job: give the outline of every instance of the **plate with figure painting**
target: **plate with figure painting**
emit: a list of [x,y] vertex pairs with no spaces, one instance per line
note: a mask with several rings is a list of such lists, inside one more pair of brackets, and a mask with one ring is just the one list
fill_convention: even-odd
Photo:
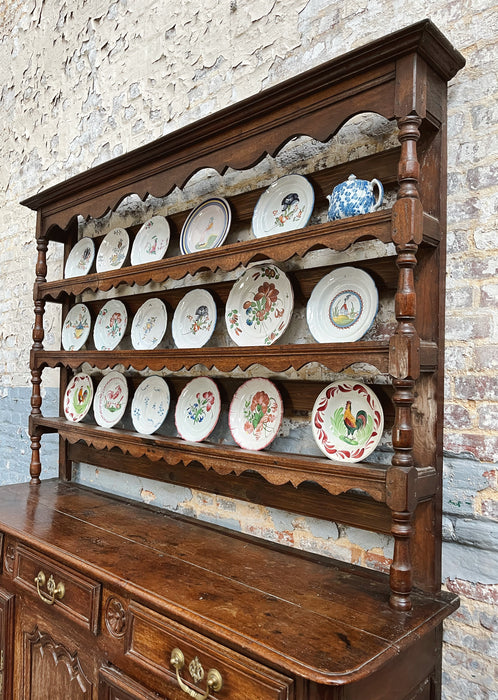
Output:
[[260,450],[268,446],[276,437],[280,428],[284,412],[283,403],[279,391],[273,382],[264,378],[253,378],[243,383],[237,390],[232,399],[229,410],[229,428],[235,442],[243,449]]
[[82,348],[86,342],[90,331],[91,323],[90,313],[88,307],[84,304],[77,304],[70,309],[66,316],[62,326],[62,345],[65,351],[76,351]]
[[227,236],[231,221],[231,210],[228,201],[220,197],[213,197],[201,203],[190,212],[182,228],[180,239],[180,249],[183,254],[187,254],[215,248],[221,246]]
[[126,307],[121,301],[113,299],[107,302],[101,309],[97,317],[94,329],[94,341],[96,349],[100,351],[112,350],[116,348],[124,335],[126,328],[128,319]]
[[88,274],[93,263],[95,252],[95,246],[94,242],[91,238],[85,237],[79,240],[71,250],[66,261],[64,275],[66,279]]
[[221,402],[219,389],[214,381],[207,377],[198,377],[191,380],[183,389],[177,401],[175,412],[175,423],[180,437],[185,440],[195,442],[203,441],[211,434],[217,423],[221,409]]
[[255,237],[259,238],[282,232],[287,232],[302,228],[307,225],[312,213],[314,204],[314,191],[312,185],[303,175],[291,174],[280,178],[266,189],[259,199],[254,210],[252,221],[252,230]]
[[209,340],[215,328],[217,319],[217,311],[215,302],[212,296],[207,290],[199,289],[193,289],[184,296],[176,307],[172,323],[172,332],[175,345],[179,348],[194,348],[203,347]]
[[112,371],[104,376],[98,385],[95,394],[93,406],[96,423],[102,427],[109,428],[117,424],[123,416],[126,409],[128,398],[128,388],[126,378],[120,372]]
[[85,373],[78,373],[69,381],[64,394],[64,413],[67,420],[73,422],[80,422],[87,414],[92,404],[93,394],[93,383],[91,377]]
[[97,256],[96,266],[97,272],[104,272],[121,268],[125,261],[129,246],[129,237],[127,231],[123,228],[118,227],[112,230],[105,236],[100,245]]
[[137,265],[156,261],[162,259],[166,253],[170,240],[170,227],[168,222],[164,216],[156,215],[143,224],[139,230],[132,245],[131,256],[131,265]]
[[157,347],[163,338],[166,331],[167,323],[167,310],[165,304],[159,298],[152,298],[145,301],[137,311],[132,321],[131,334],[131,339],[134,349],[139,350],[151,350]]
[[132,421],[135,429],[138,433],[148,435],[152,434],[158,430],[164,421],[168,413],[170,405],[170,393],[169,388],[165,380],[161,377],[153,375],[143,380],[137,388],[132,401],[131,409]]

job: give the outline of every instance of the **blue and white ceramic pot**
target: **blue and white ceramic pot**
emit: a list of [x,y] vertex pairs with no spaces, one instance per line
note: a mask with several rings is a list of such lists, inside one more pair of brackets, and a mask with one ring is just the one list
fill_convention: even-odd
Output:
[[[347,181],[343,182],[335,187],[331,195],[326,196],[329,201],[328,220],[330,221],[372,212],[377,210],[382,203],[384,194],[383,187],[380,181],[376,179],[370,181],[357,179],[352,173]],[[378,191],[375,197],[374,188]]]

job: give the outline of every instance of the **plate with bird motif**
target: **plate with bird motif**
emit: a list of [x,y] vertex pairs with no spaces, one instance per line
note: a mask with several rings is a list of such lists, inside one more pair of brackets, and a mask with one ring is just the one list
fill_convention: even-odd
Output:
[[93,385],[91,377],[85,373],[78,373],[69,381],[64,394],[64,413],[67,420],[73,422],[80,422],[87,414],[92,404],[93,394]]
[[120,300],[112,299],[103,306],[98,314],[94,328],[94,341],[96,349],[100,351],[112,350],[116,348],[125,333],[128,317],[125,305]]
[[191,211],[182,228],[180,239],[180,249],[183,254],[187,254],[215,248],[221,246],[227,236],[231,221],[231,210],[228,201],[220,197],[213,197],[200,204]]
[[137,311],[132,321],[131,334],[131,339],[134,349],[139,350],[151,350],[157,347],[163,338],[166,331],[167,323],[167,310],[165,304],[158,298],[152,298],[145,301]]
[[132,402],[131,409],[132,421],[135,429],[138,433],[149,435],[157,431],[164,421],[169,410],[170,402],[170,393],[169,388],[166,382],[162,377],[154,375],[143,380],[136,390]]
[[169,245],[170,237],[170,227],[168,222],[164,216],[156,215],[142,225],[137,234],[134,241],[131,252],[131,264],[136,265],[161,260],[165,255]]
[[208,377],[195,377],[183,389],[177,401],[175,413],[175,422],[178,433],[183,440],[198,442],[205,440],[211,434],[217,423],[221,409],[221,401],[219,389],[214,381]]
[[229,410],[229,428],[235,442],[243,449],[256,450],[264,449],[276,438],[282,422],[284,409],[280,393],[274,383],[264,378],[254,378],[246,381],[236,391],[232,399]]
[[193,289],[184,296],[176,307],[172,323],[172,333],[176,348],[199,348],[205,345],[214,331],[217,319],[217,311],[215,302],[212,296],[207,290],[199,289]]
[[308,327],[317,342],[353,342],[362,338],[372,325],[378,310],[378,293],[375,283],[369,274],[358,268],[347,266],[333,270],[322,278],[314,288],[309,299],[306,310]]
[[124,414],[128,399],[128,388],[126,378],[120,372],[114,371],[110,371],[100,382],[96,390],[93,405],[94,412],[96,423],[102,427],[108,428],[112,427],[120,421]]
[[62,328],[62,345],[65,351],[76,351],[82,348],[86,342],[90,331],[91,321],[90,313],[88,307],[84,304],[76,304],[69,311],[64,320]]
[[110,231],[103,239],[98,251],[96,265],[97,272],[102,272],[119,269],[123,266],[129,247],[129,237],[127,231],[123,228],[118,227]]
[[369,456],[376,448],[382,436],[384,422],[383,409],[375,393],[361,382],[339,380],[328,385],[317,397],[312,412],[312,426],[313,436],[320,449],[329,459],[340,462],[358,462]]
[[291,174],[280,178],[267,188],[258,201],[254,210],[252,221],[252,230],[255,237],[259,238],[279,233],[300,229],[307,225],[313,210],[314,202],[314,191],[312,185],[303,175]]
[[71,250],[66,261],[64,275],[66,279],[88,274],[91,268],[94,259],[95,251],[95,246],[94,242],[91,238],[85,237],[79,240]]

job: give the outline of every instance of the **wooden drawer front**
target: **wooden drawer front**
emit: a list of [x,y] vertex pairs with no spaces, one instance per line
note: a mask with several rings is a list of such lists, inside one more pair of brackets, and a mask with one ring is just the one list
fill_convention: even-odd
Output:
[[[202,696],[205,691],[207,674],[210,669],[216,669],[222,676],[223,684],[220,690],[209,695],[209,698],[221,700],[290,700],[294,699],[293,681],[202,636],[136,603],[132,603],[129,608],[130,618],[130,625],[127,637],[127,655],[164,678],[166,686],[160,690],[167,695],[168,700],[185,700],[189,695],[179,687],[175,669],[170,664],[171,652],[176,648],[180,649],[185,659],[185,664],[180,673],[181,677],[188,685]],[[204,678],[195,684],[189,671],[189,666],[196,657],[204,670]]]
[[[53,605],[47,605],[47,609],[54,608],[59,610],[76,622],[89,630],[94,634],[98,633],[101,585],[94,581],[60,563],[56,562],[21,545],[18,545],[15,559],[14,578],[15,583],[32,593],[39,598],[35,580],[40,571],[44,573],[47,582],[52,575],[56,585],[62,583],[65,589],[62,599],[56,597]],[[43,596],[47,598],[47,585],[40,587]]]

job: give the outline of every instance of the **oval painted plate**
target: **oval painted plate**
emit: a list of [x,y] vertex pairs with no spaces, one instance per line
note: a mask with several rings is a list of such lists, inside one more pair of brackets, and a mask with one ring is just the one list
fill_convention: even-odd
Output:
[[175,310],[172,325],[172,332],[175,345],[179,348],[192,348],[201,347],[205,345],[214,331],[217,319],[217,311],[215,302],[212,296],[207,290],[195,289],[187,293],[181,300]]
[[102,272],[119,269],[123,266],[129,247],[129,237],[127,231],[123,228],[115,228],[108,233],[103,239],[98,251],[96,265],[97,272]]
[[170,393],[169,388],[166,382],[162,377],[156,376],[151,376],[142,381],[135,391],[131,407],[132,421],[136,431],[141,434],[145,434],[149,435],[157,431],[164,421],[169,410],[170,402]]
[[286,232],[302,228],[307,224],[312,213],[314,204],[314,191],[310,182],[303,175],[291,174],[282,177],[268,187],[258,200],[252,217],[252,230],[255,237],[259,238],[282,232]]
[[271,345],[283,334],[292,317],[294,301],[293,291],[289,280],[283,271],[274,265],[268,264],[249,268],[232,287],[227,300],[225,312],[225,319],[229,335],[239,346],[252,346]]
[[82,348],[88,337],[91,325],[91,317],[88,307],[84,304],[76,304],[69,311],[64,320],[62,328],[62,345],[65,351],[76,351]]
[[163,338],[167,327],[167,310],[165,304],[159,298],[151,298],[144,302],[137,311],[132,321],[131,334],[131,339],[134,349],[139,350],[150,350],[156,348]]
[[219,390],[215,382],[207,377],[198,377],[191,380],[183,389],[177,401],[175,412],[175,423],[180,437],[186,441],[199,442],[207,438],[216,426],[221,410],[221,402]]
[[382,436],[384,420],[382,407],[376,395],[365,385],[360,382],[346,380],[333,382],[325,388],[316,399],[312,413],[312,429],[314,438],[321,451],[332,460],[342,462],[358,462],[369,456],[376,448]]
[[88,274],[91,268],[94,259],[95,251],[95,246],[94,242],[91,238],[85,237],[79,240],[70,252],[66,261],[64,275],[65,278],[71,278]]
[[247,381],[238,388],[232,399],[229,410],[229,423],[230,431],[236,443],[243,449],[260,450],[268,446],[277,435],[280,428],[283,416],[283,403],[277,387],[269,380],[262,378],[254,378]]
[[96,349],[100,351],[111,350],[115,349],[124,335],[126,329],[128,317],[126,308],[124,304],[118,300],[109,300],[101,309],[97,317],[94,329],[94,341]]
[[93,405],[95,419],[99,426],[108,428],[112,427],[121,420],[125,411],[128,399],[128,388],[125,376],[117,371],[110,371],[100,382],[95,393]]
[[137,234],[132,247],[131,254],[131,265],[137,265],[155,261],[163,258],[168,248],[170,239],[170,227],[168,222],[164,216],[156,215],[142,225]]
[[361,338],[370,328],[375,318],[378,308],[378,293],[375,283],[369,274],[360,269],[352,267],[343,267],[334,270],[323,277],[314,288],[308,302],[306,312],[309,329],[317,342],[353,342]]
[[180,249],[183,254],[197,252],[221,246],[227,236],[231,221],[231,211],[228,201],[220,197],[213,197],[200,204],[191,211],[182,228],[180,239]]
[[92,404],[93,394],[93,383],[91,377],[85,373],[80,373],[73,376],[67,386],[64,395],[64,413],[67,420],[73,422],[79,422],[86,416]]

